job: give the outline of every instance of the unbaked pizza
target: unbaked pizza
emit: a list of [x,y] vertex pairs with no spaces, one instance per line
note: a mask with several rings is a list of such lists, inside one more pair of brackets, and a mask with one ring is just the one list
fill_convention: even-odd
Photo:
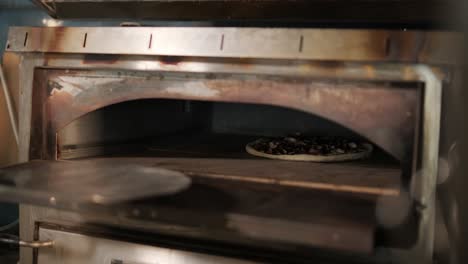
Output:
[[246,145],[246,150],[249,154],[265,158],[285,160],[296,161],[331,162],[346,161],[362,159],[368,157],[371,153],[373,149],[371,144],[348,139],[340,137],[322,136],[308,137],[300,135],[275,138],[261,138]]

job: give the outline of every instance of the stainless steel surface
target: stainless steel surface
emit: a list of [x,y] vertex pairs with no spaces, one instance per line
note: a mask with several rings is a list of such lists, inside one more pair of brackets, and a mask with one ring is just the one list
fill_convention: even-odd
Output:
[[7,200],[14,202],[30,203],[60,207],[70,209],[76,208],[84,204],[109,204],[147,197],[154,197],[174,194],[190,186],[190,179],[182,174],[174,171],[152,167],[150,159],[145,162],[141,160],[123,159],[116,160],[112,159],[96,159],[94,160],[66,161],[35,161],[6,168],[0,170],[0,195]]
[[[8,76],[7,81],[8,86],[12,92],[12,96],[15,102],[18,120],[19,146],[15,146],[15,144],[11,144],[9,153],[11,162],[3,165],[10,165],[29,161],[29,145],[31,130],[31,124],[32,98],[33,76],[35,68],[43,63],[43,57],[39,54],[24,54],[24,56],[4,56],[3,61],[4,62],[3,67],[5,72],[5,76]],[[11,138],[13,143],[14,138],[13,135]]]
[[418,201],[422,205],[431,204],[435,204],[435,195],[437,179],[437,175],[439,162],[438,158],[439,154],[440,130],[442,97],[443,85],[442,80],[435,75],[433,73],[427,66],[416,66],[420,77],[424,81],[425,87],[422,120],[422,147],[424,150],[421,154],[421,169],[413,172],[417,175],[425,175],[422,177],[414,177],[413,179],[420,182],[412,183],[412,192],[418,197],[422,197]]
[[[18,162],[18,152],[20,147],[17,143],[15,136],[11,127],[11,122],[4,92],[0,92],[0,139],[2,143],[2,147],[0,150],[0,167],[2,167],[14,164]],[[21,81],[16,76],[16,71],[11,72],[10,66],[16,67],[16,61],[12,63],[6,63],[2,65],[4,72],[5,80],[10,94],[10,98],[13,102],[12,103],[13,109],[18,120],[16,121],[20,122],[20,100],[24,98],[21,97],[18,83]],[[19,134],[20,125],[18,122],[16,126]],[[0,29],[0,31],[4,31],[6,36],[7,31]]]
[[[420,165],[413,166],[413,173],[411,185],[411,194],[414,199],[417,210],[421,213],[419,229],[419,241],[415,246],[412,251],[403,252],[396,250],[401,257],[424,263],[430,263],[433,259],[434,239],[436,196],[436,191],[439,160],[440,119],[441,115],[442,93],[443,84],[442,80],[435,75],[433,71],[426,66],[415,66],[420,80],[425,83],[424,102],[422,112],[422,133]],[[394,207],[389,210],[401,210],[401,208]]]
[[[0,166],[2,167],[14,164],[17,162],[19,145],[17,144],[12,128],[10,127],[12,122],[8,113],[8,109],[6,103],[5,93],[1,92],[0,93],[0,139],[2,143],[2,147],[0,151]],[[7,86],[9,89],[11,100],[13,100],[13,105],[16,106],[14,110],[17,114],[18,118],[20,92],[17,85],[14,85],[12,78],[7,78]],[[3,64],[4,73],[9,70]]]
[[247,58],[292,59],[362,61],[391,61],[422,62],[432,64],[453,64],[459,60],[458,51],[461,47],[461,36],[454,33],[436,32],[369,30],[305,29],[238,28],[162,27],[88,27],[61,27],[51,28],[15,27],[10,30],[6,50],[17,52],[48,52],[71,53],[144,55],[189,56]]
[[25,241],[21,240],[17,237],[13,236],[9,236],[1,235],[0,233],[0,243],[4,243],[12,245],[16,245],[22,247],[35,248],[35,249],[51,247],[54,245],[54,241],[50,240],[38,241]]
[[13,101],[8,88],[5,78],[3,70],[3,67],[0,63],[0,77],[1,85],[3,89],[4,96],[7,108],[8,115],[10,120],[10,126],[11,128],[16,141],[16,144],[19,145],[19,140],[17,124],[16,112],[13,106]]
[[253,264],[254,262],[245,260],[205,254],[160,247],[143,245],[139,244],[107,239],[48,229],[40,228],[38,236],[42,239],[52,239],[56,242],[53,248],[45,248],[39,250],[37,264],[113,264],[154,264],[158,263],[171,264],[180,264],[184,263],[197,264],[216,264],[220,263],[227,264]]

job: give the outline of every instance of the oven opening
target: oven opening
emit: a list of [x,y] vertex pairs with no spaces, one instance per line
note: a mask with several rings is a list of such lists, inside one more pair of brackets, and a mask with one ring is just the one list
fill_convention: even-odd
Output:
[[[259,104],[213,102],[162,99],[146,99],[123,102],[111,105],[94,111],[76,119],[58,132],[58,150],[60,159],[66,159],[105,155],[142,156],[160,156],[220,158],[233,158],[256,159],[245,152],[245,145],[254,140],[264,137],[294,137],[299,134],[304,137],[323,136],[330,136],[346,138],[351,141],[362,142],[367,140],[352,131],[338,124],[318,116],[289,108]],[[398,166],[398,161],[382,151],[378,146],[373,145],[373,153],[370,158],[372,161],[379,160],[392,166]]]
[[[147,157],[168,158],[176,163],[161,162],[160,165],[183,171],[193,175],[206,173],[223,174],[225,169],[231,173],[243,171],[247,179],[261,172],[264,177],[272,177],[276,174],[288,175],[295,172],[301,180],[307,181],[309,172],[322,173],[321,177],[338,177],[335,170],[348,168],[344,174],[356,174],[352,176],[342,176],[350,184],[336,182],[336,186],[316,185],[309,188],[375,195],[397,195],[401,186],[401,169],[398,161],[374,144],[370,156],[354,161],[326,163],[276,160],[255,156],[246,152],[246,145],[259,139],[280,138],[291,138],[336,137],[345,139],[352,143],[367,142],[365,138],[338,124],[317,116],[300,111],[282,107],[256,104],[211,102],[161,99],[148,99],[123,102],[94,111],[72,122],[58,132],[58,159],[71,159],[95,157]],[[359,174],[363,172],[378,174],[371,179]],[[251,163],[253,172],[244,166]],[[198,168],[197,163],[203,164],[206,169]],[[352,177],[356,177],[354,184]]]
[[[182,210],[183,214],[166,220],[192,226],[197,225],[223,230],[212,234],[215,239],[223,239],[227,230],[234,231],[238,235],[237,242],[245,244],[245,237],[254,240],[279,242],[282,247],[289,244],[342,250],[367,253],[379,246],[409,247],[408,226],[415,223],[407,217],[395,220],[403,222],[389,227],[380,222],[380,200],[391,201],[401,196],[407,182],[400,162],[374,144],[370,157],[353,161],[324,163],[276,160],[254,156],[246,152],[246,145],[260,138],[269,137],[285,137],[289,135],[314,136],[338,136],[357,142],[367,141],[363,137],[338,124],[318,116],[292,109],[270,105],[159,99],[146,99],[119,103],[96,110],[73,121],[57,133],[57,157],[63,160],[111,157],[152,158],[154,166],[180,171],[191,177],[193,182],[189,189],[170,197],[141,199],[134,204]],[[142,218],[140,211],[137,216],[132,213],[127,217]],[[229,240],[236,240],[236,235],[229,234]],[[393,217],[385,209],[385,217]],[[153,216],[149,213],[145,217],[151,220]],[[397,234],[404,234],[403,239]]]

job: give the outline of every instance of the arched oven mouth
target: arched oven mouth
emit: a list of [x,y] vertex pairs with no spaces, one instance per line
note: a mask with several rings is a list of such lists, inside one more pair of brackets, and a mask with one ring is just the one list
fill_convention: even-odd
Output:
[[[144,99],[114,104],[91,112],[71,122],[57,132],[57,156],[58,160],[117,157],[152,159],[155,166],[182,172],[196,179],[225,181],[230,182],[244,182],[268,186],[362,194],[377,197],[383,195],[398,196],[402,187],[402,167],[400,162],[380,148],[354,132],[338,124],[311,114],[288,108],[262,104],[231,103],[166,99]],[[276,156],[302,157],[306,155],[320,157],[321,161],[280,160],[261,157],[248,152],[251,145],[260,140],[287,141],[295,140],[302,141],[297,144],[288,144],[289,148],[295,147],[300,151],[304,148],[300,143],[318,140],[315,146],[319,148],[335,148],[344,153],[333,152],[320,154],[294,154],[288,148],[289,154]],[[336,158],[350,156],[352,150],[346,146],[338,146],[342,140],[358,146],[372,146],[370,152],[355,160],[335,161],[326,160],[332,157]]]
[[[403,182],[409,182],[408,166],[413,152],[416,132],[420,86],[416,83],[360,82],[266,75],[185,73],[181,72],[153,72],[54,70],[45,69],[36,71],[36,77],[43,81],[35,91],[35,100],[44,102],[34,112],[33,125],[43,136],[32,135],[31,157],[51,159],[65,159],[99,157],[153,157],[158,166],[183,172],[196,177],[207,177],[211,179],[248,181],[278,186],[361,194],[375,196],[383,195],[398,196],[403,188]],[[257,157],[246,151],[254,141],[273,138],[294,138],[294,134],[304,138],[331,137],[331,142],[345,139],[352,143],[368,143],[373,146],[371,155],[361,160],[327,164],[313,162],[283,161]]]

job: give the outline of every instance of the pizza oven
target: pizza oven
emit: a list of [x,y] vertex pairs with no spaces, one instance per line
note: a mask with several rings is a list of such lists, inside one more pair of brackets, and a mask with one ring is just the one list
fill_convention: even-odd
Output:
[[[345,261],[352,257],[358,261],[409,260],[414,257],[426,260],[432,258],[436,180],[442,89],[449,89],[454,77],[451,71],[456,63],[458,36],[452,33],[393,30],[342,29],[179,27],[81,27],[49,28],[15,27],[10,30],[4,61],[7,82],[18,110],[18,156],[25,169],[14,175],[15,166],[2,171],[2,198],[21,203],[21,239],[27,241],[55,241],[52,247],[21,249],[21,263],[55,263],[68,257],[78,263],[154,263],[163,249],[171,249],[196,263],[222,263],[279,262]],[[292,135],[344,137],[353,142],[368,142],[374,148],[368,157],[353,161],[327,163],[277,160],[253,156],[246,152],[246,145],[260,138]],[[156,195],[159,187],[126,169],[127,181],[102,169],[87,170],[104,163],[109,172],[118,167],[143,166],[181,173],[191,180],[187,187],[164,195]],[[75,194],[81,190],[92,191],[87,200]],[[116,195],[122,199],[102,200],[105,194]],[[72,178],[62,179],[70,171],[77,171]]]

